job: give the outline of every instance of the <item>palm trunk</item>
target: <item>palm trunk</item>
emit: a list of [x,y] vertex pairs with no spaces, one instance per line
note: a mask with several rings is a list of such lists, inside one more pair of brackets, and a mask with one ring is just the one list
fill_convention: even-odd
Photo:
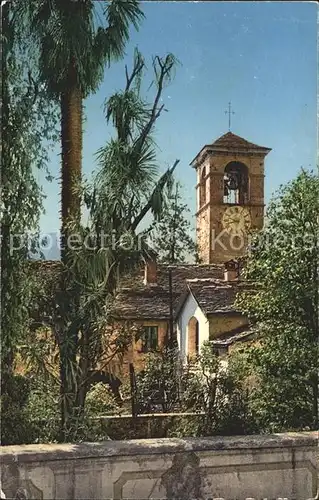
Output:
[[61,174],[62,186],[61,192],[62,222],[62,257],[63,259],[66,242],[65,238],[68,232],[67,226],[71,222],[76,224],[80,222],[81,212],[81,181],[82,159],[82,92],[76,85],[61,95],[61,134],[62,156],[62,170]]
[[[72,434],[72,429],[76,415],[75,414],[77,385],[77,374],[78,370],[76,358],[78,346],[78,331],[70,332],[67,326],[68,316],[72,317],[77,310],[76,303],[78,299],[72,278],[68,272],[69,250],[72,251],[68,244],[68,238],[79,225],[81,216],[81,179],[82,147],[82,93],[80,88],[75,84],[61,95],[61,130],[62,162],[61,177],[62,181],[61,192],[62,219],[61,236],[61,253],[62,261],[66,267],[66,274],[61,278],[63,308],[65,312],[62,316],[65,323],[60,344],[60,367],[61,389],[61,440],[65,442]],[[71,81],[75,82],[74,71],[70,70]],[[69,310],[65,304],[69,304]]]

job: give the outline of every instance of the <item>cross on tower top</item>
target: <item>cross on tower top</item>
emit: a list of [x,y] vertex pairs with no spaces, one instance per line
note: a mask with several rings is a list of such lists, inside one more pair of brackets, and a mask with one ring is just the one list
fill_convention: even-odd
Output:
[[225,111],[225,114],[228,114],[228,126],[230,132],[231,129],[231,115],[233,115],[236,113],[232,110],[231,103],[230,101],[228,104],[228,110]]

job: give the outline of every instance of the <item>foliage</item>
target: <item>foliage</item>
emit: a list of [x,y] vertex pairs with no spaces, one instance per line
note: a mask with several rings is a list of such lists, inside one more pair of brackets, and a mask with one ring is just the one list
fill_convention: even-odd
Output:
[[[61,372],[59,372],[59,362],[63,355],[73,385],[73,392],[69,393],[67,403],[71,406],[72,416],[71,434],[67,437],[71,440],[76,439],[81,428],[87,392],[98,368],[102,373],[109,372],[121,362],[122,356],[131,341],[131,337],[126,324],[117,329],[115,335],[111,325],[109,311],[110,307],[109,300],[111,282],[108,278],[107,258],[105,252],[96,254],[84,247],[78,251],[74,252],[72,264],[67,267],[60,263],[57,271],[58,276],[52,287],[48,286],[41,290],[38,299],[39,304],[33,337],[36,341],[33,349],[28,349],[28,356],[31,362],[43,367],[43,371],[55,375],[61,384]],[[43,335],[39,332],[44,331],[44,327],[38,328],[41,323],[53,334],[54,341],[50,341],[51,347],[56,343],[57,348],[52,351],[47,351]],[[64,302],[65,292],[60,287],[61,273],[63,278],[77,286],[69,291],[69,302]],[[75,352],[75,358],[68,357],[70,352]],[[71,277],[64,277],[65,273],[70,273]],[[67,320],[67,328],[63,322]],[[43,360],[40,365],[37,360]]]
[[190,223],[186,216],[190,211],[187,204],[183,203],[180,191],[181,187],[179,182],[175,182],[175,189],[171,189],[160,221],[155,226],[152,241],[152,245],[158,256],[158,260],[163,263],[170,264],[174,264],[184,262],[186,258],[190,258],[195,257],[196,251],[196,245],[190,233]]
[[22,28],[28,30],[39,52],[39,64],[42,82],[47,86],[52,95],[59,100],[61,95],[71,89],[75,85],[69,69],[73,67],[76,83],[81,90],[83,97],[87,97],[90,93],[95,92],[103,79],[105,66],[123,57],[126,44],[129,39],[130,26],[133,25],[137,30],[144,16],[139,7],[137,0],[117,0],[95,3],[91,0],[77,2],[56,0],[19,0],[18,14],[24,21]]
[[[2,419],[4,429],[2,444],[52,443],[59,441],[60,427],[59,409],[60,403],[60,395],[59,384],[51,378],[31,371],[24,376],[14,376],[10,385],[10,405]],[[77,441],[95,441],[107,439],[105,431],[99,420],[100,415],[119,413],[119,408],[114,396],[105,384],[98,383],[88,391],[85,417],[77,423]],[[9,396],[5,395],[4,400]]]
[[210,342],[205,342],[202,347],[201,354],[195,364],[195,366],[189,365],[186,375],[186,380],[182,381],[184,387],[183,394],[183,408],[188,411],[197,411],[205,413],[202,421],[199,421],[197,431],[201,435],[211,435],[222,434],[226,435],[250,433],[254,431],[254,423],[248,407],[248,401],[246,392],[236,376],[236,372],[230,370],[216,353],[214,348]]
[[28,435],[20,443],[44,443],[57,442],[59,435],[59,418],[60,390],[59,385],[56,380],[39,373],[27,372],[26,376],[30,384],[30,391],[25,409],[25,413],[28,420]]
[[108,386],[100,382],[93,386],[88,392],[86,400],[86,406],[85,411],[87,417],[92,416],[117,414],[121,411],[118,403],[115,398],[114,395]]
[[[164,189],[171,181],[173,172],[178,161],[160,177],[158,167],[156,163],[156,149],[153,136],[155,124],[164,109],[164,104],[159,105],[164,88],[171,81],[176,64],[175,58],[171,53],[164,57],[157,56],[153,58],[153,67],[154,79],[149,86],[155,88],[155,92],[152,102],[148,102],[142,94],[141,85],[144,79],[145,65],[144,59],[139,51],[135,50],[133,66],[131,73],[125,67],[126,84],[124,90],[113,95],[105,103],[106,120],[114,125],[116,135],[102,148],[98,152],[99,169],[95,177],[92,188],[87,190],[85,198],[90,211],[92,224],[96,234],[100,237],[102,230],[106,236],[114,235],[118,251],[128,246],[126,241],[133,237],[140,224],[150,211],[157,220],[162,214],[164,195]],[[127,259],[128,250],[125,255]]]
[[255,322],[259,337],[258,345],[249,351],[250,369],[258,379],[259,383],[251,395],[253,408],[261,428],[267,431],[294,429],[309,427],[317,428],[318,416],[318,257],[319,177],[312,172],[301,171],[297,178],[280,189],[276,197],[271,201],[267,213],[267,223],[261,234],[252,239],[252,247],[246,263],[245,274],[246,279],[252,282],[253,292],[247,291],[238,298],[238,306]]
[[28,372],[23,375],[7,374],[5,387],[1,395],[1,445],[25,444],[37,442],[51,442],[57,440],[58,430],[58,415],[59,393],[59,386],[46,379]]
[[179,402],[179,385],[178,381],[181,368],[178,361],[179,357],[178,350],[174,348],[166,348],[162,351],[147,354],[145,360],[145,366],[143,371],[138,374],[136,378],[137,389],[138,413],[150,413],[156,409],[161,408],[163,412],[173,412]]
[[[76,412],[83,413],[86,391],[86,381],[92,357],[96,356],[96,350],[91,354],[90,350],[92,337],[96,337],[102,328],[100,319],[105,313],[105,299],[114,287],[114,280],[110,279],[111,265],[106,255],[96,254],[89,256],[87,251],[77,252],[70,248],[67,239],[72,233],[83,237],[83,231],[80,226],[81,212],[82,113],[83,99],[96,90],[104,75],[105,66],[122,57],[132,24],[137,29],[143,15],[136,0],[114,0],[97,4],[90,0],[83,2],[75,2],[56,0],[21,0],[16,6],[18,17],[17,26],[28,35],[38,57],[40,79],[52,98],[60,103],[61,110],[62,188],[61,203],[62,225],[62,257],[63,263],[59,288],[53,302],[52,312],[45,311],[49,317],[47,324],[54,322],[54,331],[59,349],[61,392],[62,439],[67,439],[68,421],[78,420]],[[94,17],[102,6],[102,20]],[[100,347],[100,342],[94,342],[95,347]],[[92,266],[85,272],[88,262]],[[88,258],[80,270],[84,258]]]
[[[14,347],[25,331],[25,327],[28,322],[28,305],[31,300],[31,291],[30,274],[26,265],[28,257],[30,233],[36,230],[42,204],[42,194],[35,177],[35,168],[46,169],[48,145],[55,137],[55,125],[56,117],[54,111],[48,104],[47,95],[39,86],[38,76],[33,67],[33,59],[29,52],[25,39],[19,39],[16,33],[11,5],[8,1],[3,7],[2,61],[3,92],[2,97],[2,160],[1,171],[2,179],[1,202],[1,234],[2,238],[1,265],[2,272],[1,289],[2,314],[1,318],[2,338],[2,361],[7,356],[12,357]],[[44,145],[43,140],[49,141]]]
[[38,57],[39,74],[41,81],[53,99],[59,102],[61,110],[61,148],[62,158],[61,173],[62,259],[67,249],[67,238],[69,234],[69,222],[80,222],[81,216],[82,139],[82,128],[83,98],[96,91],[103,78],[105,67],[123,56],[131,25],[137,29],[143,16],[137,0],[115,0],[95,3],[91,0],[78,2],[55,0],[21,0],[17,5],[17,12],[20,20],[18,24],[28,35]]
[[215,353],[211,344],[208,342],[203,345],[201,354],[196,360],[190,361],[184,367],[180,364],[178,351],[169,349],[161,353],[155,353],[147,357],[145,368],[137,378],[138,401],[145,405],[140,409],[141,413],[148,413],[158,409],[160,401],[163,412],[170,412],[174,411],[191,413],[195,415],[182,417],[170,428],[169,435],[178,437],[193,436],[203,436],[221,434],[243,434],[256,431],[256,428],[248,404],[247,392],[240,382],[237,370],[227,371],[219,358]]
[[29,381],[24,377],[7,374],[6,379],[6,384],[1,395],[1,444],[4,445],[19,444],[23,442],[30,442],[30,428],[28,419],[25,408],[29,393]]
[[1,400],[2,418],[1,435],[3,443],[19,443],[23,435],[28,436],[26,429],[25,403],[28,392],[28,381],[22,377],[13,375],[14,359],[18,348],[27,337],[34,282],[28,265],[29,251],[33,249],[35,244],[31,237],[32,233],[36,231],[42,204],[43,195],[36,181],[36,169],[47,171],[48,152],[55,137],[56,111],[54,107],[50,106],[46,92],[39,84],[39,76],[34,65],[34,58],[23,35],[19,35],[14,21],[16,17],[15,5],[7,1],[2,7],[2,152],[1,173],[2,177],[1,196],[1,370]]
[[[94,183],[94,201],[90,205],[92,224],[87,228],[80,227],[76,215],[79,211],[78,185],[81,175],[82,132],[81,128],[82,98],[95,89],[103,75],[104,64],[121,56],[128,38],[130,22],[137,26],[142,16],[136,1],[113,0],[106,5],[104,12],[108,26],[104,29],[93,24],[93,2],[29,1],[15,2],[14,28],[25,35],[27,41],[31,41],[34,52],[34,67],[39,69],[39,88],[61,102],[62,172],[63,201],[62,205],[63,235],[75,233],[82,241],[94,231],[114,229],[122,236],[128,230],[131,235],[150,210],[157,217],[161,210],[163,189],[169,181],[174,168],[168,169],[158,180],[151,164],[155,162],[155,151],[152,147],[151,131],[163,108],[159,103],[164,86],[171,79],[175,61],[171,54],[165,58],[155,57],[153,63],[156,92],[153,105],[149,106],[140,95],[140,85],[142,76],[141,55],[137,53],[133,73],[129,75],[126,67],[127,89],[107,104],[107,119],[112,119],[118,136],[105,150],[106,160],[98,181]],[[103,335],[109,319],[110,299],[116,287],[118,275],[133,267],[141,252],[98,247],[94,252],[85,243],[78,248],[65,252],[54,291],[46,294],[46,282],[40,292],[40,305],[36,322],[31,331],[33,339],[39,342],[28,350],[25,344],[21,351],[34,361],[40,361],[45,350],[45,343],[38,336],[38,326],[51,328],[54,334],[60,362],[60,380],[63,430],[62,439],[76,439],[93,368],[103,351],[103,367],[109,368],[114,355],[124,351],[131,338],[123,333]],[[106,212],[108,217],[100,221],[104,208],[105,194],[110,195],[111,204],[116,200],[126,203],[133,193],[138,197],[135,204],[131,200],[125,218],[115,209]],[[112,148],[116,142],[125,152],[118,157],[124,161],[116,163],[116,175],[108,176],[113,163]],[[142,110],[136,129],[129,98]],[[39,367],[53,374],[46,359]],[[76,123],[76,135],[67,135],[67,130],[72,129]],[[9,152],[21,150],[10,146]],[[39,198],[37,191],[33,197],[37,202]],[[39,149],[34,156],[39,159]],[[107,184],[108,192],[103,191]],[[123,131],[123,123],[127,135]]]

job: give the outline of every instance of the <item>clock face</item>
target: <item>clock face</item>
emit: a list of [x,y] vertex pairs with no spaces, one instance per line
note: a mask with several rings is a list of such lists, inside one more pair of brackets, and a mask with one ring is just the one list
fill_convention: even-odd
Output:
[[223,215],[222,222],[223,227],[228,233],[235,234],[243,234],[250,228],[251,224],[251,219],[249,211],[245,207],[237,206],[231,206],[226,209]]

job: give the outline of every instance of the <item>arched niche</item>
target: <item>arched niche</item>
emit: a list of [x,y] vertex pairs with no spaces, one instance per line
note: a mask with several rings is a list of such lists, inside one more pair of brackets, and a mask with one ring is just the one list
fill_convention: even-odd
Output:
[[187,355],[190,356],[194,356],[199,354],[199,324],[198,320],[194,317],[193,317],[189,320],[187,328]]
[[223,199],[224,203],[234,204],[238,204],[240,205],[248,203],[249,199],[249,181],[248,168],[244,163],[236,161],[232,161],[226,165],[224,172],[224,195]]
[[200,176],[199,196],[199,204],[201,208],[206,202],[206,168],[207,167],[203,166]]

